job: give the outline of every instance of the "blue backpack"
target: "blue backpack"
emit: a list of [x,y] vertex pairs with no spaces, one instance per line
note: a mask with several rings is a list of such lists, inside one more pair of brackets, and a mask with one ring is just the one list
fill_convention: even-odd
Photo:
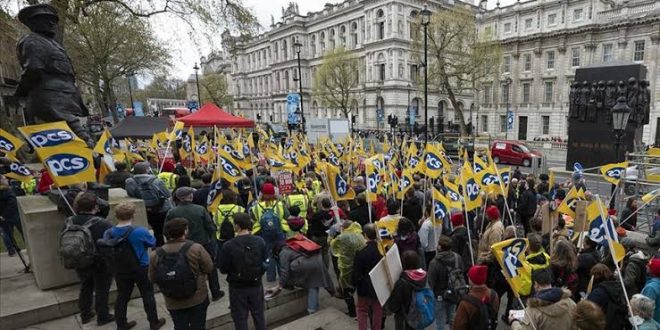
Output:
[[267,208],[259,206],[263,211],[259,221],[261,229],[261,235],[264,240],[273,242],[274,241],[282,240],[284,237],[283,232],[281,227],[280,218],[275,211],[275,206],[272,208]]
[[431,289],[426,287],[420,290],[413,290],[412,297],[406,316],[406,323],[411,327],[418,330],[425,329],[433,323],[435,319],[435,297]]

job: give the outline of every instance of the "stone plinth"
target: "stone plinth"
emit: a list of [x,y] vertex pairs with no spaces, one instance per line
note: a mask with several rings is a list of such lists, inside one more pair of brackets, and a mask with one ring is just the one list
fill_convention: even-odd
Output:
[[[35,195],[18,197],[20,216],[32,270],[38,288],[44,290],[76,283],[78,279],[74,271],[65,269],[61,264],[58,256],[59,240],[59,233],[63,226],[66,217],[57,210],[57,206],[45,196]],[[136,203],[135,225],[147,227],[146,211],[143,201],[129,198],[124,189],[110,189],[109,196],[111,209],[109,215],[109,220],[115,223],[114,214],[114,208],[118,203],[128,200]]]

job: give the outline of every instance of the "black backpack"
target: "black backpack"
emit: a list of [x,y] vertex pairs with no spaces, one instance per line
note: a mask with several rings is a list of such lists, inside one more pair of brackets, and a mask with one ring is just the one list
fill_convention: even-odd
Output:
[[163,204],[166,198],[163,194],[154,183],[158,178],[154,176],[145,181],[141,182],[136,182],[138,187],[138,191],[140,198],[144,201],[145,207],[148,212],[155,212],[159,211]]
[[197,277],[190,267],[187,258],[187,252],[195,242],[187,241],[178,251],[170,253],[166,252],[161,246],[156,251],[156,262],[154,280],[153,282],[158,285],[164,296],[176,299],[187,299],[194,295],[197,290]]
[[125,233],[118,237],[112,237],[108,234],[102,238],[97,240],[97,245],[99,250],[99,254],[102,259],[108,263],[109,267],[119,274],[129,274],[137,272],[141,267],[137,256],[129,240],[129,238],[135,227],[129,226]]
[[455,254],[455,262],[452,268],[446,265],[442,265],[445,267],[448,280],[447,284],[447,288],[442,294],[443,300],[453,304],[459,303],[462,298],[468,294],[469,288],[465,277],[465,273],[463,269],[459,268],[459,262],[458,260],[459,256]]
[[[608,299],[607,310],[605,311],[606,319],[606,330],[617,330],[632,329],[631,325],[628,321],[628,310],[626,301],[620,283],[617,281],[610,281],[599,284],[605,291]],[[608,284],[612,284],[614,286],[606,285]]]
[[239,247],[236,252],[232,257],[232,262],[233,268],[232,273],[234,274],[233,278],[239,281],[249,282],[256,281],[260,281],[266,270],[266,266],[264,262],[265,257],[263,254],[263,250],[261,250],[258,243],[259,242],[254,236],[254,239],[246,240],[244,242],[240,242],[234,239]]
[[219,240],[224,241],[231,239],[235,237],[234,227],[232,223],[229,218],[233,215],[234,206],[230,210],[226,211],[221,211],[223,218],[219,228]]
[[478,308],[479,312],[477,316],[470,319],[468,328],[474,330],[493,330],[497,329],[497,317],[498,311],[494,309],[492,302],[495,300],[496,294],[492,289],[489,289],[490,293],[490,299],[488,303],[483,303],[477,298],[469,294],[465,295],[462,300],[467,302]]

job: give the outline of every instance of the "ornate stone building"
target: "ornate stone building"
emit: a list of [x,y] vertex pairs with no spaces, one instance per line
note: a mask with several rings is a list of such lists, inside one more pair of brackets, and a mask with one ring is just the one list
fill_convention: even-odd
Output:
[[[360,61],[363,69],[359,74],[360,85],[351,107],[351,115],[356,115],[356,128],[386,128],[388,114],[398,114],[400,123],[404,123],[409,105],[416,109],[416,121],[423,124],[423,90],[419,88],[420,64],[410,52],[414,33],[421,33],[415,24],[417,16],[427,1],[415,0],[348,0],[335,5],[326,4],[323,10],[301,15],[295,2],[282,9],[281,21],[277,22],[273,19],[269,30],[248,41],[242,41],[235,37],[230,42],[234,44],[230,61],[232,92],[235,107],[248,117],[255,118],[260,113],[263,119],[277,122],[286,121],[286,103],[287,93],[298,93],[297,70],[297,55],[294,43],[299,42],[303,45],[300,53],[305,117],[339,117],[340,111],[326,108],[311,96],[313,75],[322,61],[323,54],[329,49],[341,46],[353,51]],[[453,120],[453,112],[445,96],[433,90],[429,92],[428,117],[442,118],[445,124]],[[442,6],[453,6],[453,1],[428,1],[431,10],[438,10]],[[457,95],[466,110],[472,105],[472,95]],[[377,109],[382,109],[381,121],[377,117]]]
[[660,26],[660,0],[573,0],[569,1],[549,0],[537,0],[525,2],[518,2],[510,6],[496,8],[482,14],[479,28],[483,31],[490,30],[502,44],[503,50],[499,79],[484,83],[478,97],[479,109],[477,118],[472,118],[478,126],[478,131],[500,134],[505,132],[507,103],[514,114],[513,128],[507,134],[509,138],[529,140],[539,137],[567,137],[568,93],[577,68],[586,66],[620,62],[641,63],[646,66],[651,93],[651,110],[650,123],[644,127],[644,142],[658,144],[660,140],[660,102],[657,97],[660,90],[659,60]]

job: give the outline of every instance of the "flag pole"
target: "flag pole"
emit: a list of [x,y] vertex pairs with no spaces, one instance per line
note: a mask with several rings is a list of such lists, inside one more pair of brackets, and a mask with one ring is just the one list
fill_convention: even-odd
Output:
[[[627,293],[626,287],[622,277],[621,270],[617,261],[616,260],[616,256],[614,248],[612,244],[613,240],[608,229],[608,222],[612,220],[607,216],[606,216],[602,208],[602,200],[600,196],[596,195],[598,199],[598,204],[599,210],[605,229],[605,234],[607,235],[608,245],[612,259],[616,269],[617,276],[620,281],[629,312],[631,316],[634,315],[630,303]],[[631,322],[636,330],[638,330],[638,326],[633,322]]]
[[471,260],[470,258],[471,264],[471,265],[475,265],[475,260],[474,253],[472,249],[472,242],[471,235],[470,230],[471,232],[471,227],[469,223],[469,220],[467,208],[467,204],[465,196],[464,195],[463,202],[464,206],[465,222],[467,226],[468,241],[468,246],[470,254]]

